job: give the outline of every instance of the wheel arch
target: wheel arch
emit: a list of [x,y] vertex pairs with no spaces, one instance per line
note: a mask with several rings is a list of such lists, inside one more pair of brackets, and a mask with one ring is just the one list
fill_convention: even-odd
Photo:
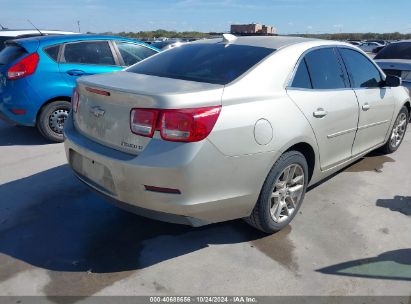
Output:
[[35,124],[37,124],[39,117],[40,114],[45,107],[49,104],[53,102],[60,101],[64,101],[71,102],[71,97],[69,96],[58,96],[50,99],[43,103],[41,107],[38,110],[36,114],[36,119]]
[[284,153],[290,151],[297,151],[301,153],[305,158],[307,162],[309,171],[308,174],[309,179],[307,180],[311,181],[312,175],[313,177],[315,167],[317,163],[317,159],[315,151],[311,144],[310,144],[306,142],[298,142],[287,148],[284,152]]

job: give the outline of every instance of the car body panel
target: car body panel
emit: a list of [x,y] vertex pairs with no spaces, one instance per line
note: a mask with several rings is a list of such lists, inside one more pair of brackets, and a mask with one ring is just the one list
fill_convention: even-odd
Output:
[[359,89],[354,89],[355,93],[358,99],[360,110],[358,125],[355,140],[353,146],[353,156],[365,151],[371,147],[376,146],[385,142],[385,137],[389,130],[390,124],[393,118],[395,104],[395,100],[391,88],[363,88]]
[[[296,103],[307,119],[315,133],[320,152],[321,169],[327,169],[345,161],[352,157],[352,147],[356,134],[358,119],[358,102],[355,94],[352,89],[329,90],[301,90],[289,88],[287,91],[292,100]],[[318,111],[318,109],[322,109],[327,112],[326,116],[319,118],[314,116],[314,112]]]

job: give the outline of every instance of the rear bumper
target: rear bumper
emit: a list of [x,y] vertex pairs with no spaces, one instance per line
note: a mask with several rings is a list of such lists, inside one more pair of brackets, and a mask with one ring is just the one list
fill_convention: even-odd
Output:
[[[38,98],[37,94],[32,89],[27,79],[18,79],[20,80],[7,81],[7,83],[0,87],[0,118],[5,121],[14,125],[35,126],[38,109],[36,101]],[[12,112],[12,109],[24,110],[25,114],[17,115]]]
[[[264,153],[235,157],[227,157],[217,150],[214,145],[207,140],[188,144],[168,142],[153,138],[144,151],[137,156],[128,154],[103,146],[88,139],[77,132],[70,117],[66,122],[65,129],[65,149],[69,163],[80,179],[90,187],[110,198],[118,206],[142,215],[164,221],[198,226],[249,216],[258,198],[259,193],[272,161],[276,155],[272,153]],[[179,190],[181,194],[176,194],[147,191],[145,185]]]

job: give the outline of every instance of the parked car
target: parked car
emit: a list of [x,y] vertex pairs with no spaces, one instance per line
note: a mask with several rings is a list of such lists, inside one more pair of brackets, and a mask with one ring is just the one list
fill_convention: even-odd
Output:
[[180,40],[173,40],[169,39],[171,40],[158,41],[152,42],[150,45],[163,51],[166,50],[183,45],[186,42],[184,42]]
[[411,93],[411,40],[407,40],[403,41],[395,42],[387,46],[377,54],[374,58],[376,62],[383,70],[387,75],[397,76],[402,78],[402,85],[406,87]]
[[380,146],[387,154],[396,151],[404,138],[410,107],[410,98],[396,76],[386,76],[366,54],[347,43],[290,37],[236,37],[224,34],[224,39],[215,39],[191,43],[166,51],[117,73],[79,78],[73,97],[73,109],[65,129],[65,146],[68,162],[80,180],[128,210],[157,219],[196,226],[244,217],[249,224],[267,233],[278,231],[288,225],[300,208],[307,186],[318,182]]
[[386,45],[387,43],[387,41],[383,40],[378,40],[380,39],[374,40],[376,39],[370,39],[372,40],[367,40],[364,42],[371,43],[369,42],[374,42],[379,44],[382,45]]
[[15,40],[6,43],[6,47],[0,54],[0,117],[14,124],[29,126],[36,126],[44,137],[51,141],[58,142],[63,141],[63,126],[71,106],[70,102],[72,92],[76,79],[81,76],[118,71],[137,62],[157,53],[157,49],[146,45],[138,41],[125,38],[91,35],[68,35],[64,36],[47,36]]
[[372,53],[374,49],[380,47],[385,46],[381,44],[376,42],[365,42],[359,45],[359,46],[363,51]]
[[363,43],[360,41],[346,41],[350,44],[355,46],[359,46]]
[[40,32],[37,30],[16,30],[2,29],[4,30],[0,30],[0,51],[5,47],[4,43],[8,40],[21,38],[25,38],[45,35],[58,35],[75,34],[79,34],[77,33],[64,31],[50,30],[40,30]]

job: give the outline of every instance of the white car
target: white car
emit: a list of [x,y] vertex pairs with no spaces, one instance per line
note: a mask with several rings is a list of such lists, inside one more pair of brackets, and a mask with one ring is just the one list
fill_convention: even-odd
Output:
[[378,47],[382,47],[385,45],[375,42],[365,42],[358,46],[364,51],[367,52],[371,52]]
[[79,33],[72,32],[53,30],[41,30],[40,28],[40,32],[37,30],[11,30],[7,29],[5,30],[1,30],[0,33],[0,52],[4,47],[4,42],[8,40],[20,38],[25,38],[37,36],[41,36],[41,34],[46,35],[60,35],[73,34],[77,34]]

